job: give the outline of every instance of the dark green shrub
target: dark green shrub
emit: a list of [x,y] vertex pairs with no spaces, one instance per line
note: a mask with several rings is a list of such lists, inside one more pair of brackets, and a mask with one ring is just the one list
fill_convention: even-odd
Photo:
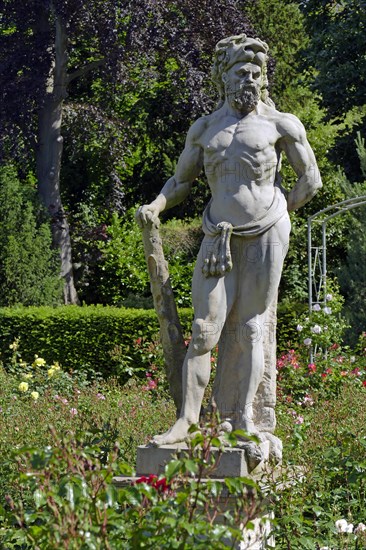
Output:
[[[93,306],[63,306],[56,308],[45,307],[15,308],[0,308],[0,343],[1,359],[5,365],[10,362],[12,354],[11,346],[16,339],[20,340],[19,346],[24,360],[32,362],[35,354],[41,355],[50,365],[56,361],[66,370],[89,370],[95,372],[99,371],[105,376],[116,375],[125,379],[135,372],[148,370],[150,358],[145,355],[145,348],[141,346],[141,342],[155,342],[158,338],[158,321],[154,310],[137,310],[111,307]],[[185,332],[190,329],[192,310],[181,310],[180,315]]]
[[34,189],[29,182],[22,184],[18,180],[15,169],[11,167],[5,167],[0,170],[0,217],[1,221],[0,244],[0,305],[5,306],[10,306],[18,304],[27,305],[55,305],[61,302],[61,296],[62,288],[59,276],[59,266],[56,252],[52,250],[52,239],[49,223],[41,218]]
[[[47,550],[52,548],[79,549],[96,548],[133,550],[149,548],[188,550],[192,548],[222,550],[236,547],[244,537],[243,527],[250,532],[254,527],[252,521],[262,514],[264,506],[260,490],[252,479],[241,477],[222,480],[204,480],[215,465],[210,449],[216,446],[219,456],[224,447],[218,438],[218,430],[212,427],[211,433],[200,434],[195,437],[186,456],[173,460],[166,466],[165,477],[150,476],[137,479],[125,478],[125,486],[118,491],[113,482],[113,475],[131,475],[131,468],[122,462],[119,444],[113,440],[115,433],[76,431],[60,436],[53,428],[51,445],[44,447],[24,447],[16,451],[12,457],[18,468],[12,475],[13,485],[21,490],[22,500],[14,499],[9,494],[0,505],[0,543],[2,548],[37,548]],[[231,433],[227,442],[234,446],[237,438]],[[232,503],[226,506],[230,498]]]
[[[141,232],[134,219],[136,208],[129,210],[123,218],[114,213],[111,221],[106,228],[106,239],[98,241],[98,245],[101,255],[99,262],[100,278],[96,283],[99,289],[98,299],[100,303],[129,307],[146,307],[146,302],[151,306],[149,278],[145,258]],[[169,266],[171,281],[178,307],[191,307],[191,284],[194,266],[202,237],[201,223],[200,218],[192,221],[171,220],[161,225],[161,233],[165,256]]]
[[277,315],[277,349],[278,353],[288,350],[298,339],[299,338],[297,328],[300,316],[308,310],[308,305],[305,303],[296,302],[292,303],[288,302],[283,302],[278,304]]
[[[130,376],[149,370],[150,365],[163,362],[161,346],[157,345],[159,329],[158,321],[154,310],[120,308],[109,306],[61,306],[56,308],[47,307],[11,308],[0,308],[0,358],[5,365],[10,364],[13,351],[10,347],[19,337],[19,347],[23,359],[31,363],[35,354],[42,356],[49,364],[59,362],[63,369],[70,371],[82,371],[101,372],[104,376],[117,375],[124,381]],[[298,339],[296,328],[298,316],[289,307],[280,305],[278,311],[278,351],[288,351],[288,342]],[[192,309],[180,309],[179,314],[184,334],[189,335],[193,314]],[[299,304],[298,313],[302,312],[306,306]]]

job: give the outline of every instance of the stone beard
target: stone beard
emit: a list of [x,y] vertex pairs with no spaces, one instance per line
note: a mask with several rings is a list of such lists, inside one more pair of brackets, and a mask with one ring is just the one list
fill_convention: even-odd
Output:
[[248,85],[243,84],[233,90],[229,83],[226,87],[226,96],[228,101],[233,108],[237,109],[242,112],[248,112],[254,109],[258,105],[261,95],[261,89],[259,85],[255,83]]

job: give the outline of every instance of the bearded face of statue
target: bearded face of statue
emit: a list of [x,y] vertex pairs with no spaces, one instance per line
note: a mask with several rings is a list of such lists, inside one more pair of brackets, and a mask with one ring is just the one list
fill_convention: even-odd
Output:
[[243,113],[247,113],[253,110],[259,102],[261,95],[262,74],[261,69],[258,65],[250,63],[237,62],[226,71],[222,76],[223,81],[225,85],[226,98],[230,106]]

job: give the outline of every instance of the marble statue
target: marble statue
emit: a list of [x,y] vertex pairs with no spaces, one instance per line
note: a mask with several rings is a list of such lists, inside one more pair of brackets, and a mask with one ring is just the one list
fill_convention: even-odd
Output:
[[[192,285],[194,316],[191,341],[183,364],[183,402],[179,419],[166,433],[153,437],[153,443],[158,446],[175,444],[186,439],[191,425],[198,423],[204,392],[210,378],[211,350],[219,343],[217,374],[214,386],[213,403],[219,411],[224,430],[242,429],[251,434],[259,434],[252,407],[265,370],[264,326],[270,306],[276,299],[284,260],[289,243],[290,221],[288,213],[306,204],[322,185],[318,167],[303,126],[296,116],[277,111],[267,92],[266,66],[268,47],[264,41],[241,34],[220,40],[215,49],[212,77],[219,91],[220,101],[216,110],[194,122],[187,135],[185,147],[179,159],[174,176],[168,180],[155,200],[139,208],[137,214],[140,224],[156,220],[161,212],[178,204],[187,197],[195,180],[204,169],[212,196],[203,214],[204,237],[195,268]],[[288,193],[281,185],[280,168],[283,152],[299,179]]]

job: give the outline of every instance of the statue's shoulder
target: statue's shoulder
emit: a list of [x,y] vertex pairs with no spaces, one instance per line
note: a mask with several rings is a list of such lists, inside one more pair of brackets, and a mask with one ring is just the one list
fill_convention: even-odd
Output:
[[194,142],[200,141],[200,139],[209,125],[210,123],[210,117],[213,115],[212,114],[206,115],[205,115],[197,119],[196,120],[191,126],[188,132],[188,133],[187,137],[189,141]]
[[292,138],[296,140],[301,140],[305,135],[305,129],[301,121],[294,115],[290,113],[285,113],[278,111],[274,109],[276,112],[276,125],[279,132],[282,137],[288,137]]

